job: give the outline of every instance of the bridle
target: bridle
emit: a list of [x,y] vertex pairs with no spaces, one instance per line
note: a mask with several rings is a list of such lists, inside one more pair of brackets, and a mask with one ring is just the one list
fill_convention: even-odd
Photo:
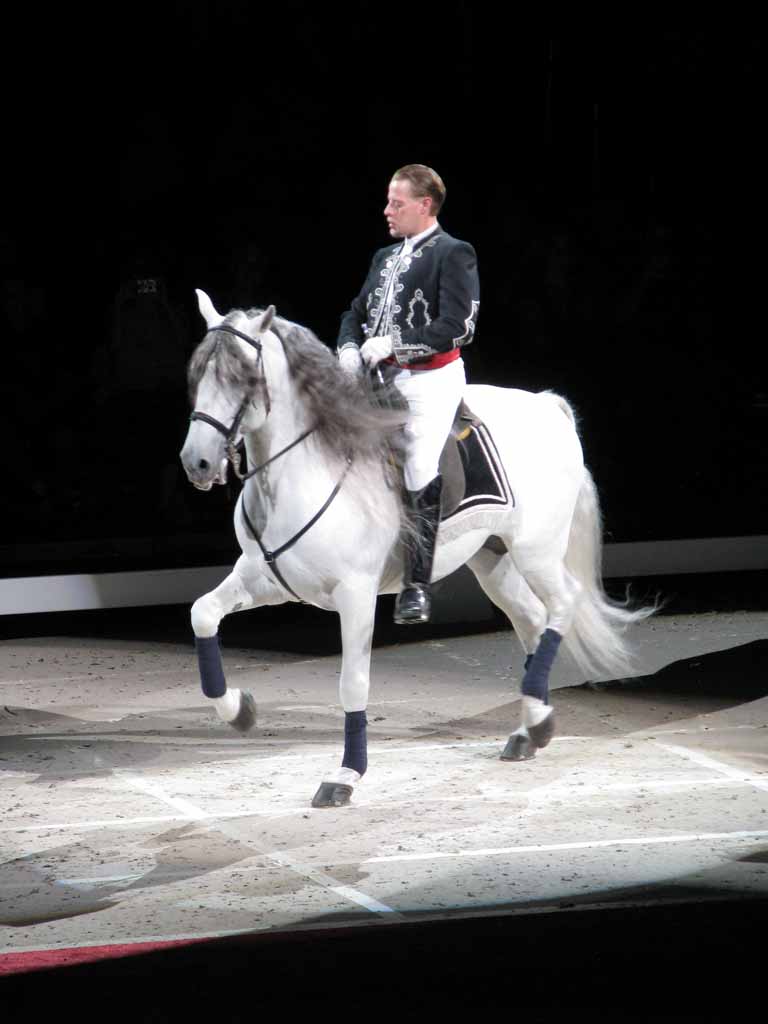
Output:
[[[241,472],[241,458],[237,448],[236,438],[248,405],[253,397],[246,393],[229,427],[207,413],[196,410],[191,413],[190,421],[199,420],[211,426],[224,436],[226,456],[236,475],[242,481],[246,481],[303,441],[315,430],[315,426],[308,428],[293,441],[263,463],[246,472]],[[271,569],[280,584],[300,602],[305,603],[285,580],[277,565],[276,558],[291,547],[319,520],[338,494],[352,463],[352,458],[348,455],[342,476],[321,508],[292,538],[274,551],[267,550],[248,515],[242,492],[240,497],[243,516],[247,528],[258,544],[267,564]],[[215,331],[223,331],[240,338],[256,349],[258,354],[257,365],[264,382],[266,417],[271,413],[271,404],[267,382],[263,370],[263,345],[260,341],[224,323],[207,330],[206,335]],[[276,335],[285,350],[285,341],[273,325],[270,329]]]
[[[252,399],[250,394],[246,393],[229,427],[205,412],[194,410],[190,416],[190,421],[201,421],[211,426],[224,436],[226,457],[239,480],[246,480],[265,467],[268,462],[247,473],[241,473],[241,459],[236,440],[242,420]],[[258,355],[256,367],[261,373],[264,384],[266,415],[270,415],[271,403],[268,387],[263,371],[263,346],[261,341],[253,338],[231,326],[223,323],[209,329],[205,336],[215,331],[222,331],[238,337],[256,349]],[[284,451],[303,440],[312,430],[306,432]],[[283,339],[274,327],[272,329],[284,346]],[[281,452],[268,461],[272,461],[284,452]]]

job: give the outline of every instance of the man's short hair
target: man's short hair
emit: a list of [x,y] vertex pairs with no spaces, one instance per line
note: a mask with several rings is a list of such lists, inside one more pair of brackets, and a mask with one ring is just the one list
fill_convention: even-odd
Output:
[[437,216],[444,202],[446,194],[446,188],[440,176],[430,167],[420,164],[409,164],[394,172],[393,179],[407,180],[410,184],[413,195],[418,198],[429,197],[432,201],[431,211],[433,216]]

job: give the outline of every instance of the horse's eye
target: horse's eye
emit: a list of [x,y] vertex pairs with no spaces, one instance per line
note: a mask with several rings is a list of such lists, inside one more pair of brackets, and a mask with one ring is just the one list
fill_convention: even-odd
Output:
[[258,378],[254,376],[248,377],[247,383],[249,388],[255,388],[258,382]]

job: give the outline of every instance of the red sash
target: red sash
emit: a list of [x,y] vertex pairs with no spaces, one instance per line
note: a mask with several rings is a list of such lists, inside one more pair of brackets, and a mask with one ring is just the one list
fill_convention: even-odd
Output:
[[[427,360],[407,364],[401,368],[417,371],[437,369],[455,360],[460,357],[461,353],[459,347],[446,352],[436,354]],[[394,356],[392,356],[383,361],[388,364],[399,366]]]

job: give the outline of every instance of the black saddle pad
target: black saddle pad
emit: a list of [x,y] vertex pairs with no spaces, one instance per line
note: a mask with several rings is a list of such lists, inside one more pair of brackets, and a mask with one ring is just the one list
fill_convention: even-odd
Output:
[[439,469],[443,480],[441,503],[441,521],[445,521],[470,508],[515,505],[515,500],[493,439],[486,425],[470,411],[463,399],[457,410],[452,429],[441,456]]

